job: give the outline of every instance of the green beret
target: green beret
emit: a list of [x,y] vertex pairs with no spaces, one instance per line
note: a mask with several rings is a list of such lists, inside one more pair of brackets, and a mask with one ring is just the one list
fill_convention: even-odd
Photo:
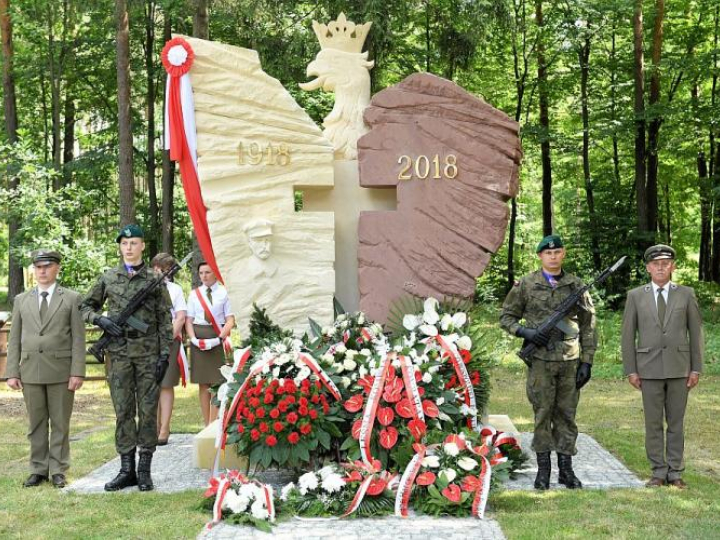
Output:
[[42,265],[53,263],[60,264],[62,258],[60,254],[56,251],[40,249],[32,252],[31,254],[33,265],[37,266]]
[[658,244],[650,247],[645,251],[644,255],[644,259],[646,263],[647,263],[653,260],[665,259],[669,259],[674,260],[676,256],[675,250],[671,247],[667,245],[662,244]]
[[539,253],[546,249],[555,249],[564,247],[562,240],[559,235],[548,235],[543,238],[538,245],[536,249],[536,253]]
[[130,224],[120,229],[120,230],[116,240],[117,243],[120,243],[122,238],[144,238],[144,233],[142,229],[139,225],[135,224]]

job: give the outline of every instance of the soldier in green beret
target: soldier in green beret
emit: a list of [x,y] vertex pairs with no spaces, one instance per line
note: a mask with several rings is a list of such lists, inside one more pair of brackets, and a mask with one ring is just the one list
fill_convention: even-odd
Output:
[[667,484],[683,490],[686,486],[681,474],[684,470],[684,419],[689,391],[698,384],[702,366],[704,350],[701,313],[693,289],[670,281],[675,267],[675,250],[670,246],[659,244],[646,249],[644,256],[647,271],[651,278],[651,283],[635,288],[628,293],[622,324],[622,351],[624,370],[630,384],[641,392],[645,419],[645,439],[646,453],[652,469],[652,477],[647,483],[647,487],[659,487]]
[[527,375],[526,393],[533,407],[535,420],[532,448],[536,452],[538,471],[534,485],[537,490],[549,490],[551,467],[551,452],[556,451],[560,483],[571,489],[582,488],[582,483],[576,476],[572,467],[572,456],[576,454],[576,441],[578,433],[575,416],[579,398],[579,390],[590,380],[592,363],[596,348],[595,311],[590,295],[586,292],[572,313],[557,328],[558,336],[545,336],[535,329],[551,315],[562,301],[584,285],[579,278],[564,271],[561,267],[567,252],[559,235],[549,235],[542,239],[536,249],[541,268],[516,282],[506,297],[500,318],[501,327],[512,335],[534,343],[538,346]]
[[[168,366],[169,351],[172,340],[171,300],[165,287],[158,287],[139,310],[134,313],[134,317],[148,326],[145,332],[136,329],[119,327],[112,318],[124,309],[130,299],[155,276],[141,259],[145,247],[143,231],[140,226],[133,224],[122,227],[117,237],[122,263],[102,274],[80,305],[86,320],[98,326],[116,338],[110,344],[107,349],[110,360],[108,376],[112,399],[116,414],[115,448],[121,457],[121,468],[119,474],[104,486],[106,491],[114,491],[137,485],[142,492],[154,489],[151,475],[152,457],[157,444],[157,413],[160,385]],[[136,471],[135,459],[136,447],[140,453]],[[107,302],[107,316],[102,310]]]

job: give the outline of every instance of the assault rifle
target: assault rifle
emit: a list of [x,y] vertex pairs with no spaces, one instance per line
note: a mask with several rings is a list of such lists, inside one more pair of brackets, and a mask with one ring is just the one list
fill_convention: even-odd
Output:
[[[132,297],[124,309],[115,316],[110,319],[122,328],[130,327],[144,334],[148,331],[149,325],[135,317],[134,314],[145,302],[149,295],[158,287],[164,283],[166,278],[171,278],[179,272],[189,261],[193,257],[191,252],[179,263],[175,263],[172,267],[159,276],[156,277],[150,281]],[[88,350],[100,363],[104,363],[104,351],[108,345],[115,337],[104,331],[99,340]]]
[[[628,256],[623,256],[611,266],[598,275],[593,281],[577,290],[562,301],[552,314],[537,327],[537,332],[550,338],[553,332],[556,328],[566,333],[569,328],[562,328],[566,325],[563,321],[587,290],[603,282],[612,274],[624,264]],[[532,358],[538,346],[529,340],[525,340],[521,349],[517,354],[529,368],[530,367]],[[552,350],[553,345],[550,341],[547,346],[548,350]]]

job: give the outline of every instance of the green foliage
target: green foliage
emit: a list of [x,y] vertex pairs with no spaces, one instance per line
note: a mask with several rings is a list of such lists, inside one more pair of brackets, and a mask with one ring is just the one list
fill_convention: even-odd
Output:
[[242,342],[241,347],[245,348],[249,346],[258,353],[266,346],[274,342],[280,341],[285,338],[292,337],[292,331],[282,328],[273,322],[267,313],[265,308],[260,308],[257,304],[253,303],[253,311],[251,315],[249,327],[249,336]]
[[54,189],[50,186],[59,174],[56,170],[38,164],[38,160],[27,143],[20,143],[14,147],[8,146],[0,147],[0,161],[9,164],[7,172],[19,181],[18,189],[0,189],[0,218],[6,220],[12,217],[20,223],[18,233],[11,240],[9,249],[25,267],[31,264],[30,254],[34,250],[41,248],[58,250],[63,256],[61,281],[71,287],[85,289],[102,270],[109,255],[108,248],[79,233],[74,226],[82,221],[86,212],[92,205],[97,192],[72,185]]

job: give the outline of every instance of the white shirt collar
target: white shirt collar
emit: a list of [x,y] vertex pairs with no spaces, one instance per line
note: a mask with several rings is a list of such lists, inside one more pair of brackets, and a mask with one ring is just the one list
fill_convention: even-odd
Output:
[[[670,281],[669,282],[665,284],[662,288],[663,288],[663,293],[667,293],[670,289],[673,283],[674,282]],[[654,295],[657,295],[657,291],[661,287],[655,283],[656,282],[651,281],[651,283],[653,290]]]
[[39,295],[43,292],[48,292],[48,297],[52,296],[56,288],[57,284],[57,282],[55,282],[46,289],[39,285],[37,287],[38,291],[38,295]]

